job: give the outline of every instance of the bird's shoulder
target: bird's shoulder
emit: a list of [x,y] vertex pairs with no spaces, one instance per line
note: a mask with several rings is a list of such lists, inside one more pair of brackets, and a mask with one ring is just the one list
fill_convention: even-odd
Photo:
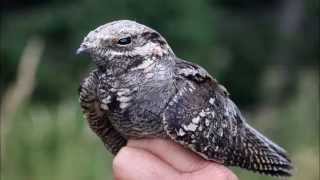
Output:
[[194,63],[178,58],[176,58],[175,63],[175,69],[174,69],[176,77],[179,79],[190,81],[190,82],[200,84],[205,84],[206,86],[210,86],[211,88],[219,93],[223,94],[224,96],[228,97],[230,94],[227,89],[214,78],[202,67]]

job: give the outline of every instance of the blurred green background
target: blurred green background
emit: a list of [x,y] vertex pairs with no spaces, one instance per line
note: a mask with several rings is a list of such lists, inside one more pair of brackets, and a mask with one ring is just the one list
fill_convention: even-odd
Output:
[[[78,103],[78,85],[81,80],[93,66],[88,58],[75,56],[75,51],[87,32],[100,25],[113,20],[126,19],[136,20],[157,30],[166,38],[178,56],[202,65],[230,91],[233,99],[240,107],[251,124],[287,150],[295,163],[295,174],[292,179],[319,180],[319,41],[319,3],[315,0],[205,0],[201,1],[189,0],[151,0],[147,1],[131,0],[3,0],[1,4],[1,45],[0,49],[1,83],[0,89],[1,101],[1,177],[5,180],[43,180],[72,179],[82,180],[91,179],[112,179],[111,163],[112,157],[105,149],[99,139],[91,132],[82,116]],[[277,179],[272,177],[265,177],[233,167],[240,179]]]

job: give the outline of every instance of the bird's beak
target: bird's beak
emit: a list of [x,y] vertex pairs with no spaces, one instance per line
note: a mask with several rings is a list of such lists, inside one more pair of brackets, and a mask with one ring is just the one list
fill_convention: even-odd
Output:
[[77,48],[76,54],[78,55],[84,53],[89,53],[89,49],[90,49],[87,45],[83,44],[82,43],[78,49]]

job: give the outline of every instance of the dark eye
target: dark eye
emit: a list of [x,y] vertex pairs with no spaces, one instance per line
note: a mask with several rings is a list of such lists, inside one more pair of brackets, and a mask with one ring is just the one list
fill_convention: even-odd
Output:
[[127,38],[122,38],[118,40],[118,44],[122,45],[126,45],[131,43],[131,37],[125,37]]

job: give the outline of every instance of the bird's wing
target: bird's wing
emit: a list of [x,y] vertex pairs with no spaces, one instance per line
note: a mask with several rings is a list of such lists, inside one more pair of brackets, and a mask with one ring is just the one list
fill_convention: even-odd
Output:
[[115,155],[120,149],[122,147],[126,145],[127,140],[120,135],[113,127],[107,116],[107,112],[108,96],[107,91],[103,90],[104,89],[99,89],[100,83],[101,85],[100,78],[100,74],[96,71],[92,71],[88,77],[81,82],[79,90],[80,98],[79,97],[81,107],[85,117],[88,122],[90,127],[100,138],[104,143],[108,151]]
[[197,153],[207,159],[213,160],[225,164],[226,158],[231,146],[234,144],[238,143],[238,135],[241,131],[243,126],[243,121],[238,113],[234,104],[228,97],[227,91],[201,67],[186,61],[181,60],[177,60],[175,73],[176,77],[176,84],[177,92],[168,105],[164,114],[164,121],[166,130],[170,137],[176,141],[187,146]]
[[279,175],[289,175],[290,163],[285,154],[284,150],[270,141],[248,125],[235,104],[230,100],[229,95],[225,88],[209,75],[204,69],[199,66],[183,60],[177,59],[175,71],[176,85],[177,93],[168,104],[164,112],[163,117],[166,132],[175,141],[186,146],[206,159],[215,161],[227,165],[237,165],[244,168],[268,174]]

